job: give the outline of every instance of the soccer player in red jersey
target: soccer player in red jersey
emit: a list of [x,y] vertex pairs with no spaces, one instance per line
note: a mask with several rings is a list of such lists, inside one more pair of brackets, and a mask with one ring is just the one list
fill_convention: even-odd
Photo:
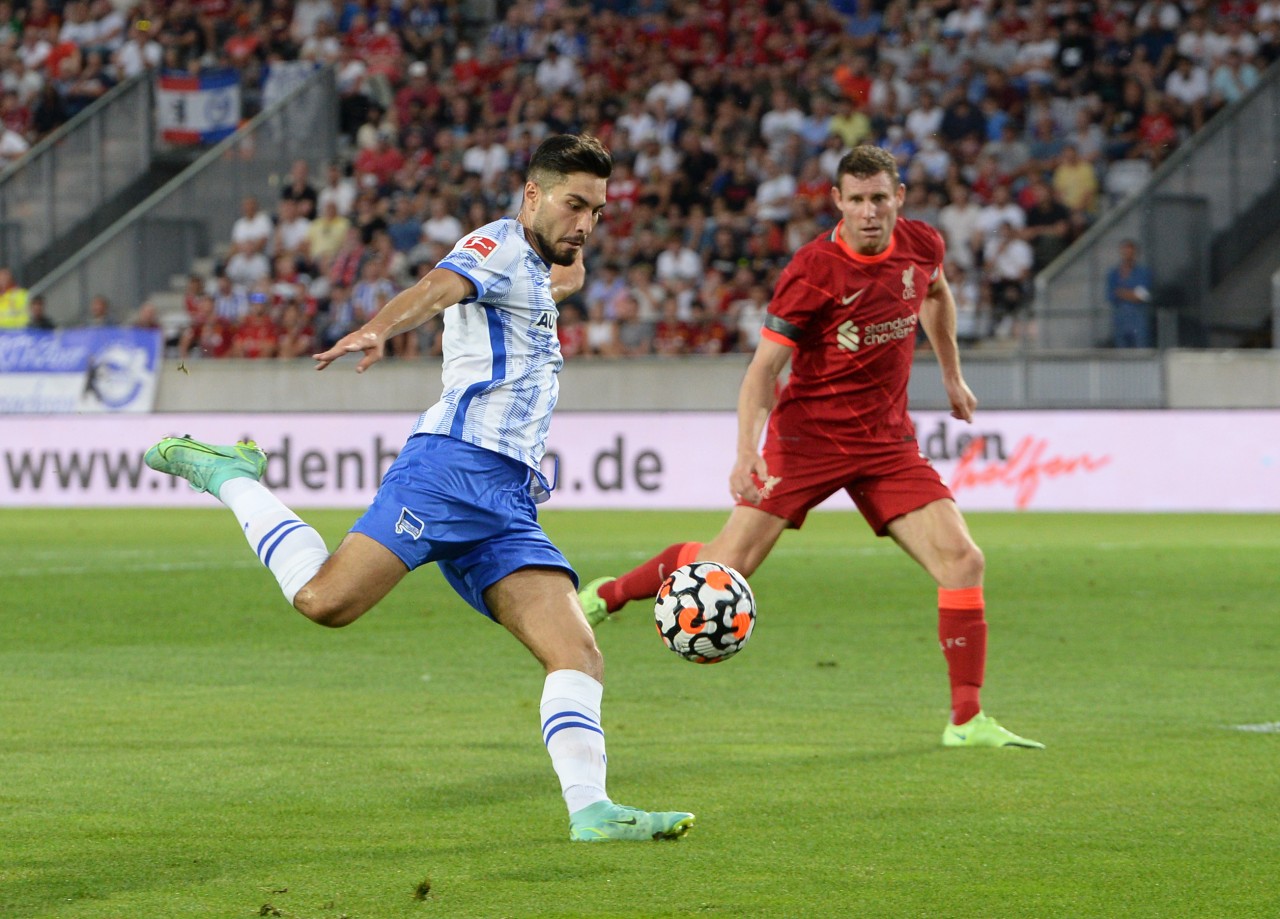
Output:
[[[587,584],[579,596],[593,625],[632,600],[653,598],[669,571],[696,560],[715,560],[750,576],[765,559],[785,529],[801,527],[809,510],[844,488],[878,536],[891,536],[938,583],[939,639],[950,677],[952,715],[941,740],[945,746],[1043,747],[1008,731],[982,712],[979,697],[985,666],[987,628],[983,595],[984,556],[972,537],[947,485],[920,452],[906,407],[917,325],[922,326],[934,348],[954,418],[971,422],[977,400],[963,379],[957,345],[955,304],[943,271],[945,247],[940,234],[924,222],[898,217],[905,193],[892,155],[879,148],[863,145],[844,155],[831,194],[842,218],[834,230],[801,247],[782,274],[768,308],[762,335],[739,394],[737,457],[729,478],[736,505],[723,529],[708,543],[677,543],[618,579],[602,578]],[[790,360],[790,380],[779,390],[777,380]],[[768,424],[762,452],[757,448]]]

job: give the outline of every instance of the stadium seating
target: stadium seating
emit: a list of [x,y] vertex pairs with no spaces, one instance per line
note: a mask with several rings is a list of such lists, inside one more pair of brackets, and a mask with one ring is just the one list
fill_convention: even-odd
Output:
[[[468,4],[465,21],[451,4],[347,3],[336,17],[329,3],[301,0],[288,20],[280,12],[255,25],[237,3],[176,4],[141,28],[136,18],[122,34],[104,5],[66,4],[62,42],[48,42],[49,24],[15,40],[25,68],[65,95],[72,85],[62,75],[96,52],[108,52],[102,80],[117,79],[135,66],[194,68],[232,62],[252,90],[267,58],[316,60],[334,66],[342,96],[345,147],[332,179],[348,192],[329,196],[357,229],[358,245],[312,257],[306,221],[269,203],[276,230],[266,245],[271,316],[297,305],[315,334],[339,326],[345,297],[361,284],[356,318],[442,253],[454,223],[465,227],[515,212],[523,166],[540,136],[558,130],[589,130],[603,137],[618,161],[609,210],[588,257],[593,278],[608,271],[617,283],[590,285],[565,311],[565,351],[573,359],[624,354],[720,352],[754,347],[750,327],[790,251],[834,222],[826,191],[834,164],[851,143],[878,142],[894,151],[912,194],[905,213],[934,220],[960,184],[988,208],[1002,185],[1024,210],[1041,187],[1060,197],[1092,173],[1102,196],[1073,195],[1067,243],[1111,205],[1140,189],[1152,170],[1217,106],[1277,56],[1276,22],[1240,29],[1248,5],[1221,5],[1174,27],[1140,11],[1132,25],[1106,6],[970,3],[887,3],[870,18],[859,4],[818,0],[794,4],[629,2]],[[992,320],[992,290],[1011,296],[969,240],[948,240],[978,254],[965,272],[971,294],[966,327],[977,340],[1002,326]],[[1184,58],[1194,58],[1220,89],[1197,100]],[[403,357],[438,353],[438,328],[396,348]],[[216,271],[243,269],[227,238],[216,253]],[[6,102],[14,127],[33,98],[18,95]],[[680,271],[659,269],[668,247],[683,259]],[[281,250],[282,220],[302,243]],[[176,304],[177,290],[157,293],[160,303]],[[235,283],[251,289],[253,274],[239,274]],[[1069,156],[1075,179],[1058,169]],[[311,176],[311,192],[331,182]]]

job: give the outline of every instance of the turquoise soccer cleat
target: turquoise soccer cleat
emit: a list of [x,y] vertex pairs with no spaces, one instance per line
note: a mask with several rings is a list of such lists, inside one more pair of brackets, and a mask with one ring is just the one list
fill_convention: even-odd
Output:
[[694,815],[686,812],[648,812],[603,800],[577,811],[570,816],[570,841],[596,842],[611,841],[642,841],[679,838],[686,834],[694,822]]
[[166,438],[149,449],[143,459],[149,467],[163,473],[186,479],[194,490],[218,495],[220,487],[229,479],[243,477],[260,480],[265,470],[266,454],[252,441],[240,442],[233,445],[223,446],[208,444],[184,436]]
[[599,596],[598,591],[601,586],[616,579],[606,576],[591,581],[578,591],[578,597],[588,622],[593,628],[606,619],[609,614],[605,601]]
[[942,745],[949,747],[1017,747],[1035,749],[1044,749],[1045,744],[1014,734],[1003,727],[994,719],[980,712],[963,725],[948,724],[942,735]]

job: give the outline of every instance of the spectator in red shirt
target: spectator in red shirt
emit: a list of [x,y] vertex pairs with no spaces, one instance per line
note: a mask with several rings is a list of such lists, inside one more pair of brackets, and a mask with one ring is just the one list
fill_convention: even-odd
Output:
[[413,122],[413,104],[416,103],[420,112],[429,112],[440,105],[442,97],[439,91],[430,81],[428,66],[422,61],[413,61],[407,68],[407,82],[395,93],[395,106],[400,126],[407,126]]
[[290,301],[286,303],[281,314],[278,357],[284,360],[310,356],[316,349],[315,333],[310,320],[298,303]]
[[24,29],[35,29],[50,30],[55,34],[60,27],[61,22],[57,14],[52,11],[47,0],[31,0],[24,19]]
[[368,67],[368,75],[372,78],[380,78],[387,81],[388,87],[401,82],[403,70],[403,47],[398,34],[392,30],[386,21],[378,21],[359,38],[357,45]]
[[213,297],[203,294],[197,303],[195,320],[184,330],[179,339],[178,357],[183,360],[197,357],[212,358],[225,357],[230,351],[232,339],[230,324],[217,316]]
[[1158,92],[1152,91],[1147,93],[1144,113],[1138,124],[1139,145],[1144,156],[1154,165],[1162,162],[1177,145],[1178,133],[1175,122],[1168,110],[1168,105],[1164,97]]
[[188,276],[186,288],[184,292],[184,307],[191,322],[198,322],[202,303],[206,295],[206,285],[204,279],[195,273]]
[[404,164],[404,156],[392,143],[392,135],[384,130],[378,132],[375,144],[372,148],[361,150],[355,161],[355,170],[359,179],[366,175],[373,175],[381,188],[390,185],[393,178]]
[[865,109],[872,85],[867,58],[861,54],[855,54],[848,59],[848,63],[842,63],[836,66],[832,77],[843,93],[860,110]]
[[5,90],[0,98],[0,124],[9,129],[21,135],[26,136],[31,127],[32,118],[30,109],[22,103],[18,93],[13,90]]
[[280,331],[269,314],[270,296],[265,290],[255,289],[249,296],[249,312],[240,322],[233,333],[230,356],[253,359],[275,357],[279,347]]
[[679,317],[679,303],[675,296],[670,296],[663,302],[661,316],[655,326],[653,336],[653,350],[655,354],[666,356],[680,355],[688,352],[688,345],[692,330],[688,323]]
[[581,308],[574,302],[566,302],[560,305],[559,319],[557,325],[557,334],[562,355],[565,359],[584,354],[587,348],[587,330]]

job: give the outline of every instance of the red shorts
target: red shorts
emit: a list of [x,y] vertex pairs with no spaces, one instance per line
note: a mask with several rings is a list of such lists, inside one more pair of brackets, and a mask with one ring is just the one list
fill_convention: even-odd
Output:
[[796,529],[802,525],[809,511],[843,487],[877,535],[884,536],[891,521],[940,499],[954,499],[951,491],[919,449],[915,440],[889,445],[871,445],[855,454],[812,454],[796,448],[781,448],[771,439],[767,439],[762,452],[770,475],[762,490],[764,496],[757,505],[740,499],[738,504],[758,508],[786,520]]

